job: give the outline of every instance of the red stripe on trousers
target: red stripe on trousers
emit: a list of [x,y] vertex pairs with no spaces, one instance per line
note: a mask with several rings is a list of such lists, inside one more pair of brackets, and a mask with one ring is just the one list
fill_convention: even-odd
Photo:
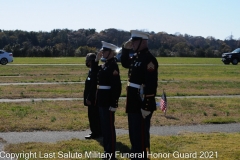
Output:
[[[146,151],[145,150],[144,146],[145,142],[145,124],[144,126],[145,122],[144,124],[144,119],[142,116],[141,125],[141,134],[142,138],[141,136],[142,142],[142,152]],[[144,159],[144,158],[143,157],[143,159]]]
[[110,123],[112,138],[111,136],[112,140],[112,153],[114,153],[114,140],[113,136],[114,138],[113,131],[113,114],[111,112],[113,111],[109,111],[110,115]]

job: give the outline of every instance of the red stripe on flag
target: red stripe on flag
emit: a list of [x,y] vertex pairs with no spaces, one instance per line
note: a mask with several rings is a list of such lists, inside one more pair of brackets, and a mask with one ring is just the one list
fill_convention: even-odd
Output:
[[165,112],[167,108],[167,101],[165,93],[163,93],[163,94],[160,101],[160,106],[161,110]]

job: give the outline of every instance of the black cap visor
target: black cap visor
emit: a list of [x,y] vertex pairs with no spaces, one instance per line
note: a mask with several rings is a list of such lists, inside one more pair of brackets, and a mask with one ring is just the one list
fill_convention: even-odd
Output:
[[105,51],[111,51],[111,49],[109,48],[104,47],[100,50]]
[[131,41],[135,41],[140,40],[143,38],[141,37],[133,37],[132,36]]

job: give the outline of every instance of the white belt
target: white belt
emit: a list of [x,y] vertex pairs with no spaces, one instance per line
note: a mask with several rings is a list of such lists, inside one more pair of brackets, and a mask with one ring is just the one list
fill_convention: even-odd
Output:
[[111,86],[106,86],[98,85],[97,88],[100,89],[111,89]]
[[128,86],[139,89],[141,88],[141,85],[129,82],[128,81]]

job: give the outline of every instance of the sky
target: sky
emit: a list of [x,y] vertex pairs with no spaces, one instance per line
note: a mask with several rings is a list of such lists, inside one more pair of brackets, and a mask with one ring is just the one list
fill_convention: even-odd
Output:
[[1,19],[0,29],[5,30],[42,31],[50,32],[54,29],[68,29],[72,30],[85,29],[96,29],[97,32],[111,28],[127,31],[134,29],[157,33],[160,32],[165,32],[169,34],[174,34],[179,33],[183,35],[186,34],[193,36],[201,36],[205,38],[209,36],[223,40],[232,35],[234,39],[240,39],[240,0],[117,0],[35,0],[0,0],[0,21]]

